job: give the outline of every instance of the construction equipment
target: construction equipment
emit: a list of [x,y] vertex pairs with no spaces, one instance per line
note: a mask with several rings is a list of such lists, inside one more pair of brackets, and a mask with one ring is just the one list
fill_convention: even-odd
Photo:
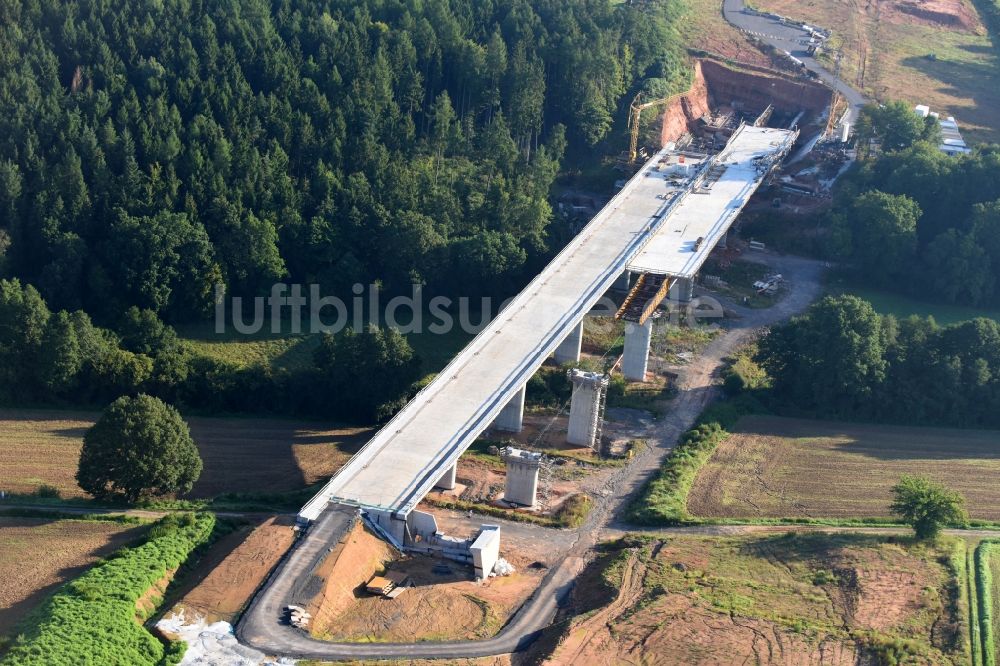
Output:
[[641,102],[641,97],[642,93],[637,93],[630,106],[629,122],[628,126],[631,132],[629,159],[629,165],[634,165],[638,155],[638,147],[639,129],[641,114],[643,110],[653,107],[667,104],[682,97],[685,93],[679,93],[671,96],[650,101],[645,103]]
[[[836,112],[841,96],[834,85],[832,87],[832,92],[828,116],[827,126],[824,131],[824,136],[830,136],[837,123]],[[834,82],[840,79],[843,53],[842,48],[837,48],[834,75]]]

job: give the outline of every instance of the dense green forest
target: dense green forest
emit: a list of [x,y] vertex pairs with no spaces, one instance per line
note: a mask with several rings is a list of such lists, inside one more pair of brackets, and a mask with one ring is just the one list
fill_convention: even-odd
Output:
[[767,371],[769,379],[754,378],[752,369],[743,367],[741,386],[769,386],[760,392],[771,407],[782,413],[841,418],[890,421],[911,424],[935,424],[968,427],[1000,427],[1000,324],[989,319],[977,319],[942,327],[931,318],[913,317],[901,320],[877,314],[869,303],[853,296],[827,297],[812,306],[806,314],[774,328],[760,342],[756,360]]
[[[621,4],[605,0],[273,0],[147,0],[56,2],[0,0],[0,279],[0,401],[102,405],[124,393],[146,392],[185,408],[214,412],[261,411],[369,420],[391,414],[419,377],[420,361],[398,334],[382,331],[347,332],[320,345],[311,369],[292,372],[260,366],[241,368],[188,353],[168,324],[207,318],[219,283],[232,295],[261,296],[278,280],[321,285],[323,293],[349,296],[352,283],[378,283],[386,292],[408,292],[412,283],[426,284],[425,292],[467,296],[507,294],[517,289],[567,238],[552,229],[551,189],[566,152],[597,163],[631,94],[641,88],[657,95],[685,83],[688,69],[673,28],[683,6],[676,0]],[[337,392],[349,384],[354,390],[349,401]]]
[[225,282],[231,294],[254,295],[278,279],[321,284],[333,294],[356,282],[380,282],[388,291],[407,289],[413,280],[443,292],[492,293],[517,287],[530,260],[550,252],[546,231],[552,215],[547,199],[566,146],[591,147],[607,137],[624,94],[643,86],[661,92],[685,76],[686,65],[673,30],[678,0],[620,4],[604,0],[231,0],[211,3],[198,0],[82,0],[70,3],[0,0],[0,254],[6,275],[34,285],[53,309],[82,309],[99,322],[114,326],[130,305],[174,322],[204,316],[211,306],[215,282]]
[[309,366],[291,371],[260,365],[241,367],[191,354],[171,327],[163,323],[153,311],[130,307],[124,314],[118,332],[95,326],[84,310],[51,312],[36,288],[13,280],[0,280],[0,403],[103,405],[124,394],[148,393],[183,408],[207,412],[244,412],[304,415],[366,423],[387,418],[400,408],[421,375],[421,362],[401,334],[390,328],[355,331],[348,328],[336,335],[324,335]]
[[1000,146],[984,145],[967,155],[947,157],[937,149],[938,133],[933,131],[905,105],[888,105],[879,113],[863,113],[858,131],[864,141],[873,134],[881,141],[884,152],[847,175],[836,192],[830,226],[831,254],[856,269],[866,284],[910,293],[928,300],[977,306],[1000,305],[1000,177]]

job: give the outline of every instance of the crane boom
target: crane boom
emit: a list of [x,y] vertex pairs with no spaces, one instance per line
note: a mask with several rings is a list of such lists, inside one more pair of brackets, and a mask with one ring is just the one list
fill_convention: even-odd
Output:
[[686,93],[681,93],[666,97],[646,102],[641,102],[641,93],[637,93],[630,106],[629,123],[629,129],[631,130],[629,160],[629,165],[634,164],[637,158],[638,150],[639,123],[642,111],[648,108],[666,104],[683,96]]

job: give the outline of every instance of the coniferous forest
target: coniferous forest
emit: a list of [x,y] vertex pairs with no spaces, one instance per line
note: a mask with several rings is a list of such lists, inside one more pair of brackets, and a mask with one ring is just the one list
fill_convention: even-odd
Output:
[[389,291],[417,281],[447,292],[491,292],[518,283],[527,258],[549,251],[545,233],[552,214],[547,198],[568,142],[589,147],[606,138],[625,92],[684,76],[685,66],[672,32],[673,4],[659,3],[632,7],[594,0],[495,1],[197,0],[85,0],[67,3],[7,0],[0,3],[0,221],[5,273],[36,286],[52,309],[81,309],[108,324],[133,304],[172,322],[204,316],[211,308],[213,284],[224,281],[230,294],[254,295],[281,278],[333,289],[378,280]]
[[[58,3],[35,0],[0,0],[0,401],[103,404],[122,394],[142,390],[181,405],[209,411],[276,411],[345,417],[327,399],[333,382],[366,382],[346,417],[369,419],[390,413],[420,368],[398,333],[375,331],[324,343],[310,372],[288,373],[265,367],[240,369],[186,352],[169,325],[210,319],[217,283],[233,296],[261,296],[277,281],[322,285],[325,294],[349,295],[353,283],[377,283],[388,293],[408,292],[412,282],[444,295],[508,295],[522,285],[563,240],[551,234],[551,188],[567,154],[595,162],[622,131],[621,112],[637,89],[660,94],[685,83],[688,65],[674,32],[681,5],[673,2],[613,4],[608,0],[220,0],[86,0]],[[387,387],[378,379],[392,372],[400,380]],[[349,361],[361,378],[340,376]]]

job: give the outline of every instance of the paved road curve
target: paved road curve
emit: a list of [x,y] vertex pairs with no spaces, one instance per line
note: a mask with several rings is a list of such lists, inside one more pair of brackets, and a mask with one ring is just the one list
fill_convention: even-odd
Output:
[[774,19],[745,12],[745,0],[723,0],[723,17],[733,25],[755,36],[779,50],[786,51],[803,62],[806,68],[814,72],[822,80],[840,93],[848,102],[850,107],[847,121],[853,125],[861,108],[870,102],[864,95],[826,69],[821,63],[807,54],[807,46],[810,34],[797,26],[786,25]]

